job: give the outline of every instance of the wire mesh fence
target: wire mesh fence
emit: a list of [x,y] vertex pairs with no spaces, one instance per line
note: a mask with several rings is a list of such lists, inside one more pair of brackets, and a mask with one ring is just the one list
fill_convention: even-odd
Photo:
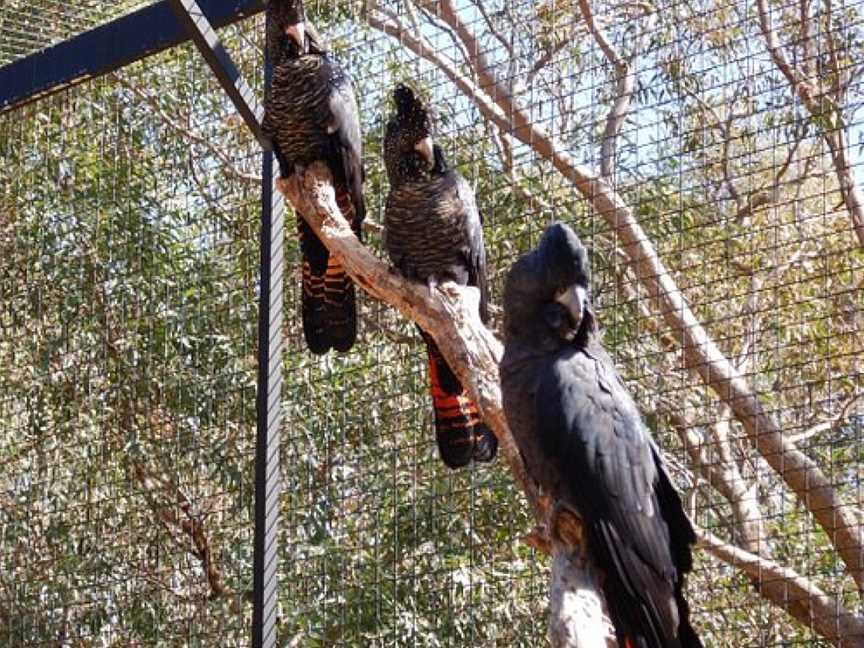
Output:
[[69,3],[57,1],[43,0],[37,3],[24,2],[20,0],[11,0],[5,3],[0,14],[0,31],[3,35],[3,39],[0,43],[0,66],[28,55],[37,52],[96,27],[146,4],[145,0],[126,0],[109,4],[94,2]]
[[[593,296],[605,343],[656,436],[705,543],[687,587],[695,625],[709,646],[841,645],[839,618],[860,622],[862,567],[839,527],[826,528],[825,518],[860,521],[864,242],[854,225],[862,216],[862,2],[626,3],[509,0],[370,3],[308,2],[308,12],[354,80],[363,124],[369,247],[382,256],[383,203],[388,187],[381,157],[383,134],[396,82],[408,82],[434,105],[438,142],[475,189],[484,220],[496,330],[503,279],[510,265],[554,219],[571,223],[591,249]],[[4,645],[246,645],[250,634],[260,158],[256,144],[193,48],[184,45],[0,116],[0,431],[0,642]],[[522,541],[534,522],[503,461],[451,471],[437,458],[424,352],[416,328],[382,303],[360,296],[360,338],[351,353],[312,357],[304,347],[299,310],[299,252],[287,227],[278,645],[536,645],[545,641],[548,562]],[[688,336],[704,330],[766,416],[757,426],[736,400],[709,387],[704,358]],[[219,32],[249,83],[263,95],[263,17],[258,15]],[[0,65],[72,34],[19,27],[21,7],[0,7]],[[685,321],[656,290],[658,277],[632,251],[654,250],[694,315]],[[619,217],[601,209],[598,186],[583,183],[585,172],[602,178],[645,235],[633,246]],[[114,16],[84,6],[76,10],[82,30]],[[23,29],[30,40],[19,46],[12,38]]]

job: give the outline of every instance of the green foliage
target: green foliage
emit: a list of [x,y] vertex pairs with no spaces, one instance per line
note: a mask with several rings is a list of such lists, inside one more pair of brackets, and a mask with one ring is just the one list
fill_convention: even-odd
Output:
[[[250,614],[260,160],[254,143],[192,48],[185,46],[0,117],[0,544],[0,645],[248,645]],[[616,184],[697,315],[727,356],[746,364],[747,379],[783,429],[794,435],[837,413],[839,404],[860,389],[863,251],[855,246],[818,133],[855,114],[824,111],[825,124],[803,114],[769,72],[752,73],[754,26],[750,10],[701,2],[661,11],[639,64],[639,87],[621,135]],[[280,645],[535,646],[545,637],[547,563],[520,541],[534,523],[502,463],[452,473],[436,457],[422,346],[413,326],[379,303],[361,297],[361,340],[348,356],[311,357],[304,349],[298,311],[297,250],[290,218],[287,229],[280,553]],[[456,166],[475,186],[483,217],[495,304],[507,269],[553,219],[572,223],[591,247],[595,298],[606,341],[668,456],[699,524],[730,541],[740,540],[729,502],[704,482],[659,403],[670,400],[691,418],[712,462],[724,462],[709,433],[721,415],[717,398],[686,372],[651,296],[624,270],[617,233],[534,150],[502,139],[436,67],[362,25],[359,2],[315,2],[309,11],[355,79],[364,125],[369,219],[380,223],[387,183],[381,160],[381,141],[393,84],[407,79],[435,103],[439,140]],[[488,3],[489,20],[516,55],[512,61],[480,15],[463,7],[500,75],[514,76],[513,95],[575,158],[595,161],[615,76],[565,3]],[[823,531],[749,446],[736,422],[731,423],[732,460],[756,493],[772,555],[853,609],[860,603]],[[756,595],[742,573],[701,553],[688,591],[707,646],[817,644],[814,633]],[[861,418],[851,411],[848,419],[801,442],[850,502],[860,502]],[[246,78],[261,92],[261,17],[253,18],[220,33]],[[642,23],[602,3],[595,8],[616,47],[628,48]],[[860,50],[860,22],[850,21],[843,41]],[[789,151],[798,151],[782,182],[775,182]],[[368,232],[368,246],[381,255],[381,234]],[[455,53],[447,35],[434,42],[443,54]],[[528,80],[534,60],[557,53]],[[717,126],[734,112],[725,134]]]

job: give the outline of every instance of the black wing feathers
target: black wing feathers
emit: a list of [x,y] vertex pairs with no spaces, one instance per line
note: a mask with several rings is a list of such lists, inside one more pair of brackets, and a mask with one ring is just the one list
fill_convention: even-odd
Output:
[[587,294],[591,282],[587,251],[571,228],[560,222],[548,227],[536,249],[523,256],[509,271],[504,290],[505,352],[500,365],[504,409],[529,473],[553,500],[574,510],[582,518],[587,538],[587,555],[601,573],[601,585],[621,648],[701,648],[701,642],[689,622],[687,605],[682,593],[685,572],[693,565],[690,550],[695,534],[635,404],[617,374],[612,361],[597,338],[596,325]]
[[489,293],[486,272],[486,254],[482,224],[482,218],[476,204],[475,195],[465,180],[459,177],[457,181],[457,189],[463,212],[461,219],[464,233],[465,261],[468,273],[468,285],[476,287],[480,290],[480,318],[486,324],[489,319]]
[[362,164],[361,139],[358,110],[350,81],[346,78],[342,85],[337,88],[330,97],[329,106],[331,115],[327,128],[332,134],[335,159],[334,163],[335,171],[341,171],[346,186],[351,197],[355,212],[352,227],[356,235],[362,240],[362,223],[365,217],[365,203],[363,192],[364,173]]
[[[681,511],[677,494],[662,469],[632,401],[616,380],[605,380],[609,370],[602,360],[575,350],[560,357],[541,373],[535,406],[538,438],[545,456],[557,464],[554,469],[562,481],[558,488],[588,523],[589,550],[607,574],[604,590],[617,629],[630,628],[633,636],[647,639],[646,647],[672,647],[682,645],[676,635],[679,624],[680,574],[691,562],[688,544],[692,529]],[[665,509],[675,510],[683,519],[670,521],[675,528],[689,529],[683,537],[671,539],[665,515],[674,515]]]

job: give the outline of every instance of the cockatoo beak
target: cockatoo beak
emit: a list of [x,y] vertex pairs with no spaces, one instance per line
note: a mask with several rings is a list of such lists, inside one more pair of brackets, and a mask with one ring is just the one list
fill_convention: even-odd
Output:
[[574,328],[578,328],[582,320],[587,299],[587,290],[579,285],[575,284],[556,294],[555,300],[567,309],[574,321]]
[[414,148],[426,162],[430,168],[434,166],[434,142],[430,135],[416,143]]
[[286,35],[297,44],[299,50],[302,54],[306,54],[306,49],[305,26],[304,22],[299,22],[295,24],[286,26],[284,30]]

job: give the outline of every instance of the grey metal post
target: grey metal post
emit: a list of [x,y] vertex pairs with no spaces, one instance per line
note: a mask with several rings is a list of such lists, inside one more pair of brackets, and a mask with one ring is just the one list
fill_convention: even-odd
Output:
[[[278,562],[277,545],[279,510],[281,486],[279,464],[281,411],[283,302],[284,236],[284,203],[280,194],[273,192],[273,182],[278,172],[273,163],[273,153],[266,150],[263,154],[262,176],[261,275],[259,330],[258,420],[256,453],[253,642],[253,648],[275,647],[276,641]],[[269,91],[271,72],[270,64],[265,62],[265,93]]]
[[[278,590],[278,523],[281,486],[279,464],[281,410],[284,241],[284,203],[279,194],[273,191],[276,170],[273,163],[272,145],[261,133],[262,108],[219,40],[217,35],[195,0],[170,0],[172,7],[228,96],[262,146],[262,176],[260,250],[260,282],[258,334],[257,422],[255,474],[255,525],[254,538],[252,648],[275,648]],[[265,93],[269,93],[272,71],[265,49]]]

